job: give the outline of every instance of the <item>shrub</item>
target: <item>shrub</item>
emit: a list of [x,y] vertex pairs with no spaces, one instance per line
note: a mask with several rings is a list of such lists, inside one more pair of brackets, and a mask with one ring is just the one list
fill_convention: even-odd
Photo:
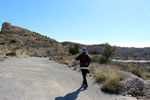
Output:
[[103,64],[108,63],[108,62],[105,56],[101,55],[99,59],[99,62]]
[[150,80],[150,73],[148,72],[146,72],[142,75],[144,75],[144,79],[149,80]]
[[104,50],[103,48],[102,54],[100,58],[100,62],[103,63],[107,63],[111,62],[112,58],[114,54],[115,48],[113,47],[107,43],[105,43]]
[[69,53],[73,55],[77,54],[81,51],[79,50],[80,48],[79,44],[75,44],[69,48]]
[[108,78],[108,76],[109,76],[107,72],[101,71],[100,71],[95,74],[95,78],[96,82],[101,83],[105,82]]
[[135,67],[131,69],[130,72],[135,75],[139,77],[143,78],[143,76],[142,71],[138,68]]
[[104,81],[111,79],[109,78],[120,77],[122,76],[118,76],[117,71],[117,69],[108,69],[110,70],[102,69],[101,71],[97,69],[95,73],[95,76],[96,82],[101,83],[106,82]]
[[54,58],[53,57],[49,57],[49,60],[54,60]]
[[110,63],[112,60],[114,54],[115,48],[110,45],[107,43],[106,42],[103,50],[101,56],[99,56],[97,55],[92,58],[92,62],[98,62],[103,64]]
[[150,67],[146,67],[142,70],[144,70],[144,72],[150,73]]
[[99,64],[100,60],[100,56],[98,55],[92,57],[92,62],[98,62]]
[[7,52],[6,56],[16,56],[16,52],[13,51],[8,53]]
[[118,71],[118,69],[114,68],[110,68],[112,69],[105,69],[99,70],[97,69],[95,73],[95,78],[96,82],[101,83],[102,84],[101,89],[103,92],[112,93],[118,94],[119,93],[122,91],[123,86],[120,81],[125,77],[123,76],[122,75],[117,73]]
[[108,78],[110,79],[106,81],[102,84],[101,89],[103,91],[109,93],[113,93],[118,94],[122,91],[122,87],[123,87],[121,83],[120,82],[121,78],[119,77],[115,77],[113,78]]

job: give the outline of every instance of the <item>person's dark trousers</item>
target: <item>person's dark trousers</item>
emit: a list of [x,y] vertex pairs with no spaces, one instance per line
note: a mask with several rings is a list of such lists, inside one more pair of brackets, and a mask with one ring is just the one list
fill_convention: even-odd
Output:
[[86,77],[88,70],[86,69],[81,69],[81,70],[83,77],[83,84],[81,85],[85,85],[88,86],[87,82]]

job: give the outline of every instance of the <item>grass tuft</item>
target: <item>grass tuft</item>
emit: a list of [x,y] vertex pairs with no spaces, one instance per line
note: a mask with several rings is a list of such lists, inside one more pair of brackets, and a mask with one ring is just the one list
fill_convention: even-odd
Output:
[[101,89],[103,92],[112,93],[118,94],[122,91],[122,87],[123,87],[121,83],[120,82],[121,78],[119,77],[112,77],[114,78],[110,78],[102,84]]
[[101,83],[105,82],[109,77],[108,72],[104,71],[98,71],[97,73],[96,71],[95,78],[96,82]]
[[101,89],[103,92],[112,93],[118,94],[122,91],[122,87],[123,87],[120,81],[123,79],[123,76],[118,74],[117,71],[118,73],[118,69],[113,68],[109,69],[105,70],[107,69],[98,70],[98,68],[95,74],[96,83],[97,82],[100,84],[102,84]]

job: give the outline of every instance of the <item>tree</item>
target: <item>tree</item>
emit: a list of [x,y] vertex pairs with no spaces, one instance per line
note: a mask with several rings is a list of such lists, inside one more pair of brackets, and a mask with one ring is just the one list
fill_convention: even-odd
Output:
[[79,44],[76,44],[72,45],[69,49],[69,53],[73,55],[77,54],[81,51],[79,50],[80,48]]
[[114,54],[115,48],[116,47],[111,47],[113,46],[109,45],[109,43],[105,43],[104,48],[100,57],[100,63],[107,63],[111,62],[112,59]]

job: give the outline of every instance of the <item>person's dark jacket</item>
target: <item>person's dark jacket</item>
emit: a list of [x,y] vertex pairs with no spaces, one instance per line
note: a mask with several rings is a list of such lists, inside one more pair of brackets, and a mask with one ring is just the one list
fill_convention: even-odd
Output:
[[88,67],[91,61],[91,59],[85,52],[81,54],[76,58],[76,60],[80,60],[80,67]]

